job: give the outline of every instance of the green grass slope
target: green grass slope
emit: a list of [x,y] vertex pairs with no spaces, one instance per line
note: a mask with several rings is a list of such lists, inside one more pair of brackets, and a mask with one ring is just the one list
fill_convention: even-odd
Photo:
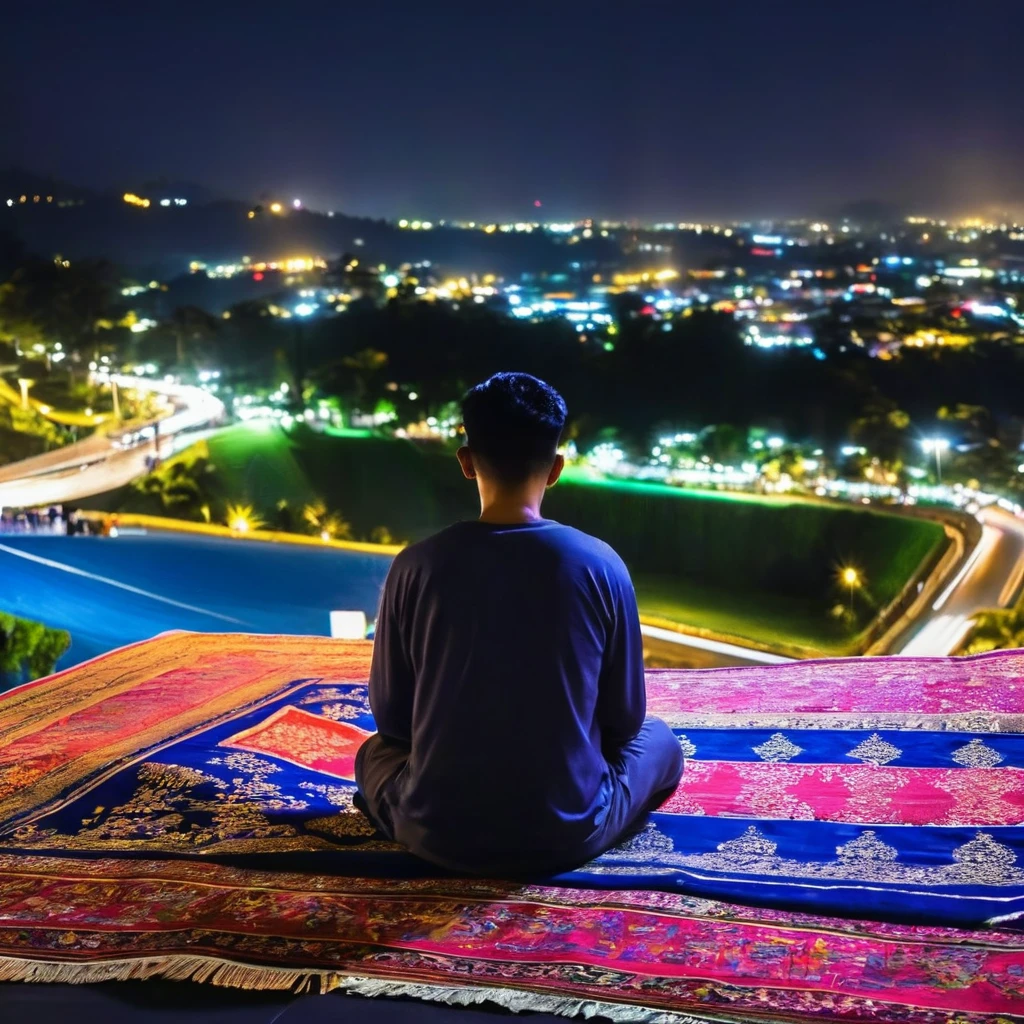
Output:
[[[649,614],[765,644],[783,644],[823,655],[853,652],[856,637],[878,611],[896,597],[926,559],[933,558],[946,541],[940,526],[924,520],[815,502],[687,491],[654,485],[589,481],[573,472],[547,494],[544,514],[603,538],[619,551],[633,573],[642,610]],[[366,538],[375,527],[385,526],[396,540],[415,541],[458,519],[474,518],[478,510],[475,487],[463,478],[452,454],[398,440],[321,434],[302,427],[287,435],[277,427],[249,425],[231,427],[208,440],[209,460],[214,465],[212,515],[218,521],[227,502],[247,502],[269,520],[278,501],[285,500],[296,513],[318,496],[351,523],[356,538]],[[854,596],[855,621],[838,619],[832,612],[849,597],[836,580],[840,567],[856,566],[865,584]],[[156,513],[136,491],[90,505]]]

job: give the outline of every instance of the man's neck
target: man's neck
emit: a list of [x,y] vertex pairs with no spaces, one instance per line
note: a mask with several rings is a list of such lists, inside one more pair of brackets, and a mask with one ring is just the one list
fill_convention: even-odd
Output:
[[483,506],[479,518],[481,522],[496,524],[518,524],[534,522],[542,519],[539,503],[516,501],[496,501]]

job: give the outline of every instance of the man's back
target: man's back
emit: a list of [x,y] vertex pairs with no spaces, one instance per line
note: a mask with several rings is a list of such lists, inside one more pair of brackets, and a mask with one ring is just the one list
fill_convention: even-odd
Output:
[[561,850],[583,845],[594,832],[609,796],[609,770],[601,749],[614,750],[635,736],[644,721],[645,705],[641,639],[634,592],[623,563],[607,544],[551,520],[511,524],[461,522],[399,554],[388,577],[377,628],[370,694],[381,737],[408,750],[408,764],[394,780],[387,799],[396,838],[417,853],[454,868],[471,870],[512,853],[517,863],[552,862]]

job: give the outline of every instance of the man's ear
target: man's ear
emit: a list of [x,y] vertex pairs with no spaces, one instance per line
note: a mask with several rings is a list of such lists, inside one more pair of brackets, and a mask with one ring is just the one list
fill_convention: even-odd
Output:
[[471,450],[466,446],[462,446],[457,450],[456,455],[465,478],[472,480],[476,478],[476,470],[474,465]]
[[564,468],[564,456],[560,453],[556,454],[554,462],[548,476],[546,484],[547,487],[553,486],[559,478]]

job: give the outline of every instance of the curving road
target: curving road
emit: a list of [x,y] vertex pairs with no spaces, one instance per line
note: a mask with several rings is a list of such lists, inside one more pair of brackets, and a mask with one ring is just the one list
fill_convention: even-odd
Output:
[[[5,580],[0,607],[71,630],[76,638],[72,661],[172,628],[207,629],[230,628],[260,632],[326,632],[326,611],[343,607],[362,608],[372,617],[378,598],[366,599],[366,590],[343,590],[326,603],[310,604],[298,619],[289,619],[293,605],[273,580],[287,580],[294,570],[302,580],[337,571],[336,557],[349,558],[349,553],[290,548],[159,535],[146,539],[145,555],[130,566],[121,563],[120,553],[143,541],[137,538],[90,542],[84,538],[5,538],[0,534],[0,579]],[[173,414],[161,420],[156,440],[120,448],[110,436],[98,436],[0,469],[0,508],[38,506],[70,502],[126,484],[146,471],[146,461],[160,443],[164,455],[175,434],[221,420],[224,404],[201,388],[116,376],[119,387],[163,393],[174,404]],[[891,653],[908,656],[949,654],[956,649],[978,610],[1011,605],[1024,583],[1024,521],[994,506],[981,512],[982,539],[964,566],[929,609],[891,646]],[[743,647],[644,625],[645,648],[653,663],[697,668],[782,662],[790,659]],[[84,573],[76,573],[75,560],[100,549],[111,559],[112,577],[93,559]],[[236,562],[244,550],[247,566],[278,566],[272,574],[255,579]],[[231,567],[209,587],[207,566],[226,559]],[[230,585],[241,578],[265,591],[254,604],[252,588]],[[173,565],[160,560],[169,549],[179,553]],[[35,549],[36,543],[55,555],[42,556]],[[137,581],[121,587],[125,575]],[[350,588],[352,562],[346,562]],[[248,615],[242,613],[250,605],[257,610]],[[205,595],[218,594],[212,605]]]
[[[168,533],[111,538],[0,534],[0,609],[71,631],[73,643],[61,667],[170,629],[329,635],[329,611],[353,608],[373,619],[391,556]],[[1024,522],[998,510],[982,512],[984,528],[981,542],[959,574],[937,598],[927,616],[899,639],[893,652],[905,655],[950,654],[967,629],[969,617],[982,608],[1011,604],[1024,578]],[[771,654],[644,625],[645,646],[654,663],[697,668],[772,663],[788,660]]]
[[80,442],[0,468],[0,508],[40,506],[70,502],[122,486],[146,472],[146,458],[157,453],[157,444],[164,455],[174,434],[221,420],[225,410],[221,401],[201,388],[116,375],[113,380],[122,388],[165,395],[174,405],[173,413],[159,420],[135,425],[130,429],[133,434],[147,428],[156,428],[155,439],[126,448],[115,444],[114,435],[95,434]]
[[1008,606],[1014,602],[1024,581],[1024,521],[996,507],[990,507],[979,513],[983,536],[961,570],[938,596],[926,615],[921,618],[894,644],[892,653],[907,656],[948,654],[955,650],[968,631],[971,617],[983,609]]

